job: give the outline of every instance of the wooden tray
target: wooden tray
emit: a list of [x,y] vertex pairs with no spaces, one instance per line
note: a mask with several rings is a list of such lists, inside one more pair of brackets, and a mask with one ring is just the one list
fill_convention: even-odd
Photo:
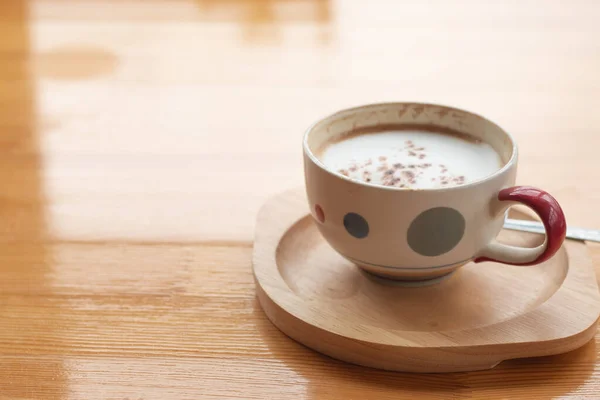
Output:
[[[254,248],[253,265],[259,301],[269,319],[288,336],[309,347],[335,358],[356,364],[390,370],[421,372],[444,372],[488,369],[507,359],[549,355],[570,351],[583,345],[594,336],[600,311],[600,297],[591,261],[585,245],[579,242],[567,241],[552,260],[535,267],[516,267],[490,263],[466,265],[450,278],[436,285],[418,288],[390,286],[375,282],[335,252],[322,238],[308,213],[306,198],[302,190],[295,190],[275,197],[266,203],[259,213]],[[539,235],[504,230],[500,238],[508,243],[532,245],[541,239]]]

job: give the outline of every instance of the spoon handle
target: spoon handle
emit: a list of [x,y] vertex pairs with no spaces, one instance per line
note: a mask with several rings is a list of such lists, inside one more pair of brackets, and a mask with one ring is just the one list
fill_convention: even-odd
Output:
[[[516,230],[530,232],[544,234],[545,232],[544,226],[539,222],[533,221],[510,219],[506,219],[504,225],[504,229]],[[600,230],[590,229],[575,227],[567,227],[566,237],[571,239],[600,242]]]

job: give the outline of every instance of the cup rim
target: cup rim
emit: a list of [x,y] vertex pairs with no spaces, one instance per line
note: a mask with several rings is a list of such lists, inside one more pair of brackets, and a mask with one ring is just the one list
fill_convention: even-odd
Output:
[[[344,108],[324,116],[312,123],[305,131],[303,138],[303,150],[305,155],[317,166],[326,173],[356,185],[388,191],[395,192],[446,192],[465,189],[480,185],[493,179],[509,170],[515,163],[518,157],[518,148],[516,142],[511,134],[494,122],[479,114],[464,109],[437,103],[413,102],[377,102],[352,107]],[[510,159],[500,168],[493,173],[483,178],[466,184],[448,187],[430,188],[401,188],[390,186],[386,186],[355,180],[327,168],[312,151],[308,143],[308,138],[318,123],[344,113],[359,111],[373,107],[390,106],[394,107],[409,106],[411,105],[429,107],[438,107],[467,114],[473,117],[481,119],[497,128],[510,140],[512,151]]]

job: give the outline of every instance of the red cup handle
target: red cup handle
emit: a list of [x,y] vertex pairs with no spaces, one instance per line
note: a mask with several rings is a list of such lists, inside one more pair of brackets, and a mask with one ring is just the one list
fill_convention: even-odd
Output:
[[546,240],[543,244],[535,248],[527,248],[504,245],[494,240],[482,251],[474,261],[476,262],[491,261],[514,265],[528,266],[541,263],[549,259],[558,251],[566,236],[566,220],[561,207],[554,197],[542,190],[528,186],[516,186],[499,191],[498,200],[518,203],[528,206],[539,216],[545,228],[546,234]]

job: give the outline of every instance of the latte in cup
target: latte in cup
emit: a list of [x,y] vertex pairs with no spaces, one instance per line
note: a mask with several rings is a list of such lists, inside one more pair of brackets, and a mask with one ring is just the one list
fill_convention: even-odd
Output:
[[[341,110],[314,123],[305,133],[303,142],[306,194],[312,217],[321,234],[333,249],[367,273],[385,280],[408,281],[430,284],[445,278],[462,266],[472,262],[498,262],[522,266],[539,264],[553,256],[560,247],[566,232],[566,222],[560,205],[549,193],[531,186],[515,185],[518,157],[517,146],[511,135],[490,120],[467,111],[441,105],[413,103],[381,103]],[[546,242],[534,248],[515,247],[497,241],[496,236],[502,229],[507,209],[517,203],[530,207],[540,217],[546,230]]]
[[317,156],[326,168],[354,180],[381,186],[410,189],[421,189],[444,188],[462,185],[484,179],[499,170],[503,164],[500,156],[491,145],[468,135],[449,131],[414,129],[405,129],[399,127],[376,131],[348,133],[327,142],[317,152]]

